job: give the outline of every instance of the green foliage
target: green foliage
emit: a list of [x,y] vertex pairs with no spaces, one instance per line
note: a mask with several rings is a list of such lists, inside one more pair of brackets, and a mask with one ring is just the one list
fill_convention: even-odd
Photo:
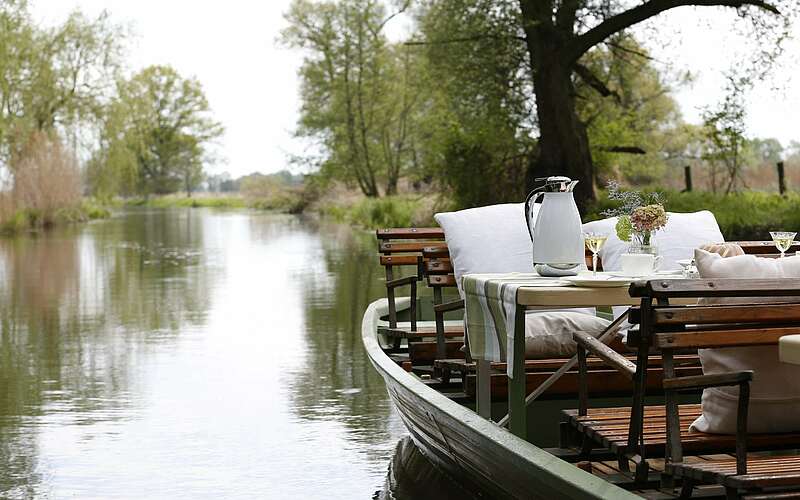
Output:
[[[686,143],[682,135],[681,118],[677,104],[670,94],[670,84],[666,81],[669,76],[666,72],[660,72],[654,67],[647,51],[628,34],[616,34],[607,45],[595,47],[582,58],[581,62],[598,81],[595,86],[602,85],[609,94],[604,96],[584,79],[576,79],[576,91],[583,97],[577,103],[577,112],[587,127],[596,174],[604,178],[624,179],[635,184],[649,184],[662,177],[670,157],[680,153]],[[680,85],[688,80],[688,76],[673,79],[673,84]]]
[[[786,197],[775,194],[751,191],[727,194],[703,192],[682,193],[675,191],[664,192],[664,207],[671,212],[692,212],[709,209],[715,216],[724,236],[728,240],[770,240],[769,231],[780,230],[794,230],[800,227],[800,194],[793,193]],[[615,203],[602,194],[587,216],[585,220],[596,220],[604,217],[601,213],[615,206]]]
[[335,204],[324,205],[320,209],[323,214],[331,216],[340,221],[370,229],[393,227],[416,227],[434,225],[433,216],[433,208],[424,198],[408,196],[391,196],[377,199],[373,198],[364,198],[351,205]]
[[734,77],[729,75],[727,81],[726,92],[721,102],[714,108],[708,108],[703,112],[704,132],[707,142],[703,157],[709,162],[711,177],[711,189],[715,192],[719,189],[724,188],[725,193],[730,193],[741,183],[743,166],[747,161],[746,156],[748,141],[746,135],[746,112],[744,100],[744,90],[750,84],[746,79]]
[[506,201],[518,201],[525,196],[525,170],[536,146],[534,139],[535,118],[530,80],[519,69],[525,65],[527,55],[524,46],[517,40],[518,10],[513,4],[492,2],[485,0],[460,0],[444,2],[425,2],[418,11],[419,31],[413,38],[424,40],[417,48],[425,65],[427,106],[421,122],[422,133],[419,149],[420,168],[418,175],[437,180],[439,185],[454,201],[458,207],[471,207]]
[[122,44],[126,37],[124,30],[110,22],[108,15],[104,12],[93,20],[77,11],[72,13],[65,22],[52,28],[43,28],[35,24],[28,10],[28,2],[24,0],[0,0],[0,158],[7,161],[24,146],[33,131],[58,132],[63,135],[77,134],[80,128],[93,129],[102,104],[113,92],[114,75],[120,66]]
[[183,78],[170,66],[149,66],[128,80],[118,82],[118,97],[105,110],[101,147],[90,164],[93,191],[99,196],[109,197],[118,194],[143,193],[165,194],[183,189],[187,194],[191,193],[203,179],[203,166],[213,160],[208,146],[224,132],[222,126],[211,118],[209,105],[199,82],[193,78]]
[[366,196],[375,197],[380,195],[381,183],[386,194],[396,194],[399,177],[414,163],[414,122],[418,104],[419,87],[416,58],[406,47],[390,45],[383,30],[389,17],[382,3],[369,0],[314,1],[294,0],[286,16],[289,26],[283,33],[283,40],[288,46],[304,50],[306,54],[300,71],[302,103],[297,135],[315,139],[324,149],[324,158],[306,158],[296,160],[319,167],[322,175],[357,185]]

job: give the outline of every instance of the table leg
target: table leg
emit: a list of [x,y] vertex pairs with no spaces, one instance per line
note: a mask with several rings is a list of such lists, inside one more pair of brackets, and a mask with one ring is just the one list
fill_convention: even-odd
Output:
[[526,376],[524,368],[525,362],[525,316],[526,308],[518,305],[516,310],[513,352],[512,377],[509,381],[509,430],[515,435],[523,439],[527,439],[527,426],[525,396],[526,398]]
[[476,411],[482,418],[491,419],[491,384],[490,361],[481,359],[476,359],[476,380],[477,390]]

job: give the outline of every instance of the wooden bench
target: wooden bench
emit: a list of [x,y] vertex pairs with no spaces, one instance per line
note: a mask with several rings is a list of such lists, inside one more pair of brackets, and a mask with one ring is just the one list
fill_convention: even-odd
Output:
[[[604,348],[585,335],[575,334],[579,347],[580,370],[579,409],[565,412],[569,422],[590,444],[598,444],[618,454],[621,470],[628,470],[629,459],[636,465],[636,480],[643,481],[648,477],[647,457],[666,457],[663,485],[670,488],[676,478],[683,481],[682,497],[690,496],[694,484],[699,482],[716,483],[725,487],[729,496],[736,498],[744,491],[770,487],[800,486],[800,474],[791,471],[797,457],[781,458],[773,457],[771,462],[746,457],[746,449],[772,450],[800,448],[800,433],[762,434],[746,434],[747,399],[752,372],[706,375],[689,375],[681,373],[678,365],[679,353],[702,348],[765,345],[774,345],[781,336],[800,331],[800,304],[763,304],[671,306],[668,301],[675,298],[738,297],[745,301],[752,297],[770,297],[778,301],[787,296],[800,296],[800,280],[657,280],[631,284],[630,295],[642,298],[640,306],[631,310],[630,322],[639,325],[637,363]],[[699,405],[679,405],[677,391],[702,389],[736,384],[741,389],[739,429],[736,436],[689,432],[690,423],[701,414]],[[586,382],[586,352],[600,356],[633,381],[633,400],[631,407],[588,409]],[[664,368],[662,386],[665,397],[665,405],[644,406],[644,396],[648,381],[647,367],[652,349],[660,351]],[[735,450],[738,458],[689,464],[683,462],[683,453],[702,454]],[[754,468],[748,469],[751,460]]]
[[[417,329],[417,284],[422,280],[424,272],[422,266],[422,249],[426,247],[432,248],[445,247],[443,231],[439,228],[392,228],[390,229],[378,229],[376,233],[380,263],[385,271],[385,282],[389,313],[389,325],[380,329],[381,333],[392,339],[396,350],[400,348],[402,339],[420,339],[426,337],[435,337],[437,334],[436,327]],[[398,327],[396,295],[396,289],[405,286],[410,288],[410,327]],[[400,276],[404,271],[408,276]]]

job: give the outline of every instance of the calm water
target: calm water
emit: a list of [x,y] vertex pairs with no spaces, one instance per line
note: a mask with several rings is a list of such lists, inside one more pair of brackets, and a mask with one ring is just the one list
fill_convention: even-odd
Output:
[[383,383],[365,357],[360,338],[361,315],[367,304],[382,292],[373,236],[341,226],[254,212],[224,212],[189,209],[128,211],[106,220],[0,242],[0,498],[369,498],[387,482],[387,468],[398,442],[406,433],[387,397]]

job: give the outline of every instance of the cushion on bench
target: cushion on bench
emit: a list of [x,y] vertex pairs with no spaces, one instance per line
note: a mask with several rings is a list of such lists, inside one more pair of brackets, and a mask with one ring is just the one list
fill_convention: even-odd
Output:
[[566,311],[552,312],[534,312],[526,313],[525,349],[526,359],[568,358],[576,353],[576,344],[572,339],[573,332],[585,332],[597,337],[609,326],[610,322],[596,316],[579,312]]
[[[462,275],[474,273],[532,272],[532,247],[524,212],[524,203],[503,204],[435,214],[434,218],[444,231],[450,255],[457,286],[462,299],[464,298],[461,282]],[[539,210],[537,205],[533,210]]]
[[[777,346],[740,347],[711,349],[703,349],[699,351],[704,374],[746,370],[754,370],[749,407],[748,432],[759,433],[790,432],[800,430],[800,366],[779,362]],[[706,278],[800,278],[800,256],[775,259],[746,255],[724,258],[717,254],[698,249],[694,254],[700,276]],[[690,427],[701,432],[735,434],[738,397],[738,387],[723,387],[704,390],[702,398],[703,413]],[[776,302],[775,298],[738,298],[734,299],[705,299],[704,303],[731,303]],[[785,301],[797,301],[787,297]]]

